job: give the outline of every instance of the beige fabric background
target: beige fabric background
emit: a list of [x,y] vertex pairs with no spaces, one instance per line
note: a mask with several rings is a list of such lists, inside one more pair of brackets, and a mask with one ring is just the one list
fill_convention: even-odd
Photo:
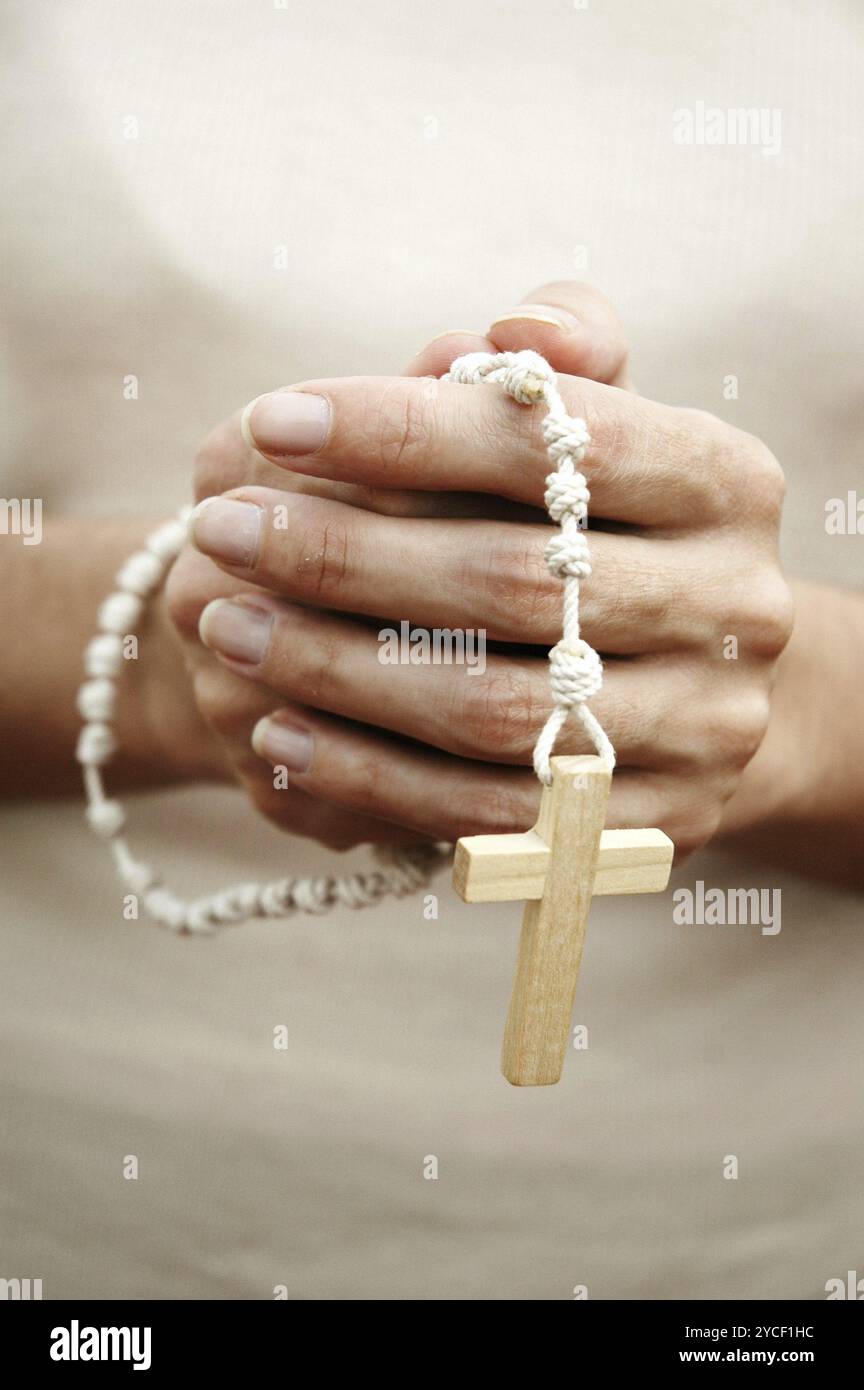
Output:
[[[587,246],[587,276],[616,300],[631,332],[638,383],[647,395],[711,409],[766,438],[791,476],[785,554],[796,573],[860,583],[862,540],[825,535],[824,500],[861,485],[860,168],[862,21],[854,3],[593,0],[584,12],[564,0],[307,3],[82,0],[67,6],[32,0],[3,6],[10,108],[4,119],[2,231],[6,285],[0,484],[5,495],[41,495],[50,514],[104,515],[174,507],[187,497],[191,456],[198,436],[254,393],[314,374],[395,371],[432,332],[477,325],[544,279],[569,275]],[[296,1299],[567,1299],[583,1283],[592,1298],[824,1297],[825,1279],[864,1267],[861,899],[787,878],[779,937],[745,927],[674,927],[669,897],[596,904],[574,1019],[589,1026],[590,1050],[572,1055],[559,1088],[517,1092],[498,1077],[498,1052],[518,929],[518,909],[463,908],[441,879],[439,922],[424,922],[418,900],[362,915],[241,930],[198,944],[118,919],[118,886],[74,805],[4,809],[0,1005],[2,1211],[0,1276],[43,1278],[46,1297],[268,1298],[279,1283]],[[137,801],[135,835],[191,890],[253,874],[306,869],[328,857],[259,824],[237,797],[190,791]],[[783,152],[673,145],[672,111],[696,104],[781,108]],[[707,853],[678,872],[677,882],[780,887],[776,871]],[[122,400],[125,374],[139,376],[140,400]],[[139,1156],[138,1182],[120,1176],[125,1154]],[[739,1181],[721,1177],[726,1154],[740,1159]],[[722,399],[726,375],[739,377],[739,400]],[[271,1047],[278,1023],[289,1028],[288,1051]],[[439,1158],[438,1182],[421,1177],[428,1154]],[[287,270],[274,269],[275,247],[287,246]]]

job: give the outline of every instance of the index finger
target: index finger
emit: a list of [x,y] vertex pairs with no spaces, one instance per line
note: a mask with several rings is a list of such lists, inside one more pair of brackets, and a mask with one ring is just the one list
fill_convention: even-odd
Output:
[[[551,464],[541,433],[544,407],[517,404],[499,388],[469,386],[427,378],[351,377],[306,382],[256,399],[244,411],[243,432],[253,447],[280,466],[303,474],[386,489],[490,493],[541,508]],[[695,431],[685,418],[690,414],[584,378],[560,375],[557,383],[568,413],[585,419],[591,436],[581,468],[589,480],[592,516],[631,524],[677,527],[706,519],[714,491],[711,465],[714,441],[711,431]]]

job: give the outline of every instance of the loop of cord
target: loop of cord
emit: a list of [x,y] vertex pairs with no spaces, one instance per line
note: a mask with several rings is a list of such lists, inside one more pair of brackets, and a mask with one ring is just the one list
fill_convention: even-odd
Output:
[[[127,817],[121,802],[106,795],[101,769],[117,754],[118,742],[112,726],[117,706],[117,681],[124,663],[124,641],[140,623],[147,601],[157,592],[186,540],[191,507],[153,531],[142,550],[130,556],[116,577],[116,590],[99,607],[97,633],[84,651],[85,681],[78,690],[78,709],[84,721],[75,752],[84,774],[87,820],[96,835],[109,842],[119,875],[129,891],[139,897],[147,913],[161,925],[180,933],[205,933],[253,919],[286,918],[298,912],[321,916],[339,905],[356,909],[372,906],[388,897],[403,897],[422,889],[449,855],[451,846],[433,844],[398,850],[376,850],[379,867],[350,875],[279,879],[268,883],[245,883],[189,901],[164,886],[152,865],[134,857],[123,835]],[[444,380],[466,384],[499,383],[513,399],[524,405],[546,404],[542,433],[555,469],[546,479],[545,503],[550,516],[562,529],[545,546],[549,571],[564,581],[563,636],[549,653],[553,710],[538,737],[534,751],[534,769],[543,783],[551,782],[550,757],[559,734],[571,711],[577,715],[601,757],[613,768],[616,756],[609,740],[586,703],[602,686],[602,662],[579,633],[579,583],[591,570],[585,531],[589,495],[586,481],[578,468],[590,439],[584,420],[568,417],[551,367],[538,353],[468,354],[456,360]]]

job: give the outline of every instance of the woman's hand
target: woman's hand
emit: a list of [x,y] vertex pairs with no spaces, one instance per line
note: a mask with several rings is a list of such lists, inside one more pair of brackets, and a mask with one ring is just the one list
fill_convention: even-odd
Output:
[[[195,520],[194,542],[224,573],[200,556],[181,559],[170,584],[172,616],[189,640],[200,634],[219,663],[195,657],[198,706],[219,734],[258,806],[284,825],[336,845],[524,829],[535,817],[540,788],[529,766],[534,739],[550,707],[545,649],[561,635],[561,585],[548,575],[542,554],[550,530],[540,510],[549,462],[539,433],[541,409],[518,406],[498,391],[409,378],[358,378],[314,382],[258,400],[247,425],[262,456],[249,482],[201,509]],[[586,419],[592,438],[583,468],[590,482],[592,575],[583,583],[583,632],[604,657],[606,683],[592,705],[616,747],[619,760],[610,806],[610,824],[659,824],[685,853],[709,839],[766,731],[773,669],[790,633],[792,604],[776,558],[783,481],[779,466],[762,443],[701,412],[662,406],[564,370],[569,335],[549,324],[508,319],[493,329],[495,348],[534,346],[554,363],[567,410]],[[425,627],[485,629],[491,643],[484,675],[460,666],[381,665],[377,632],[403,620]],[[424,370],[444,370],[453,356],[479,345],[442,339],[420,360]],[[596,374],[620,381],[625,353],[607,342]],[[221,483],[237,467],[237,424],[223,436]],[[583,751],[577,731],[567,730],[557,751]],[[302,477],[304,493],[283,491]]]

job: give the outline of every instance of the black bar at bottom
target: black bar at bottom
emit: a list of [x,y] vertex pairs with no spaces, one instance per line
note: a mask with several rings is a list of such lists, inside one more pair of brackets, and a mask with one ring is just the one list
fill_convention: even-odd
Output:
[[[0,1324],[6,1365],[15,1364],[19,1378],[31,1372],[61,1376],[135,1373],[152,1377],[186,1371],[245,1374],[280,1364],[287,1376],[308,1375],[308,1357],[322,1357],[329,1373],[341,1347],[357,1375],[393,1363],[392,1327],[385,1330],[368,1321],[359,1340],[344,1325],[345,1314],[332,1306],[323,1315],[323,1341],[313,1318],[290,1302],[11,1301],[0,1304]],[[861,1310],[821,1300],[793,1302],[687,1302],[573,1301],[551,1327],[569,1339],[554,1344],[575,1375],[580,1367],[606,1370],[691,1368],[711,1365],[773,1368],[796,1364],[828,1371],[853,1363],[862,1336]],[[536,1330],[529,1324],[516,1325],[518,1332],[487,1334],[482,1324],[460,1330],[471,1349],[493,1361],[499,1349],[513,1356],[537,1357]],[[442,1375],[453,1375],[455,1354],[438,1323],[432,1336],[424,1332],[414,1368],[400,1354],[401,1378],[427,1380],[438,1359]],[[541,1364],[548,1364],[549,1345],[542,1351]],[[464,1369],[464,1349],[456,1361]]]

